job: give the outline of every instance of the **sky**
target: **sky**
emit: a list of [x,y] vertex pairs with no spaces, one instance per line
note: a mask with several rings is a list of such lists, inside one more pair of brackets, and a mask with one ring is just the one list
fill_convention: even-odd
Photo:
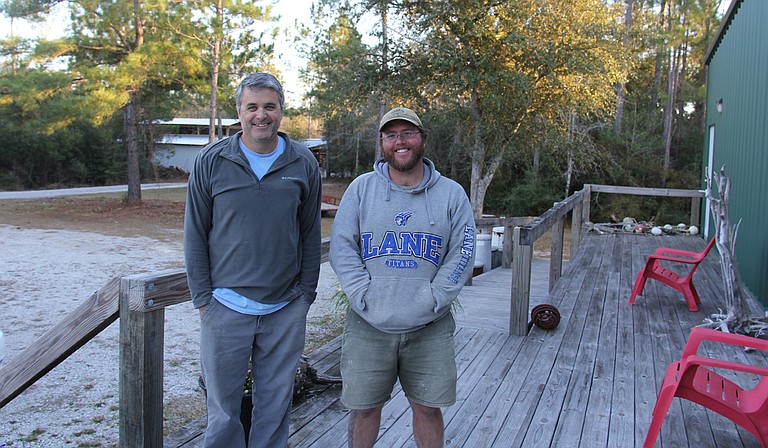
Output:
[[[291,107],[301,107],[302,96],[306,89],[299,79],[299,69],[305,66],[308,61],[300,56],[292,42],[279,40],[275,43],[276,59],[278,65],[281,61],[280,69],[284,79],[280,79],[285,93],[287,105]],[[273,8],[273,14],[282,16],[279,23],[282,28],[292,28],[296,20],[307,25],[311,23],[310,9],[312,4],[312,0],[279,0]]]
[[[291,107],[302,107],[302,97],[307,88],[299,79],[299,69],[307,64],[307,61],[300,56],[295,45],[286,40],[278,40],[275,44],[275,60],[282,73],[281,80],[285,92],[287,105]],[[32,24],[17,21],[14,25],[14,31],[16,35],[30,38],[39,36],[44,34],[50,37],[60,36],[65,33],[68,22],[68,11],[66,2],[60,2],[54,8],[54,19],[41,24]],[[281,17],[279,24],[282,28],[292,28],[296,20],[307,24],[311,23],[310,11],[312,4],[312,0],[276,0],[273,7],[273,14]],[[0,36],[8,36],[10,28],[10,20],[0,15]],[[721,15],[725,13],[732,0],[722,0],[720,11]]]
[[[276,64],[282,72],[281,82],[285,92],[287,105],[292,108],[301,106],[302,96],[306,88],[299,80],[299,68],[305,66],[307,61],[300,56],[295,46],[284,40],[278,40],[275,44],[275,58]],[[16,36],[28,38],[33,38],[45,35],[46,37],[51,38],[64,35],[68,24],[68,7],[66,2],[61,2],[56,5],[51,15],[52,19],[40,24],[17,20],[14,23],[13,29]],[[281,17],[278,23],[282,28],[292,28],[296,20],[307,24],[311,22],[310,11],[313,0],[279,0],[274,3],[273,14]],[[0,35],[6,37],[10,35],[10,20],[0,15]]]

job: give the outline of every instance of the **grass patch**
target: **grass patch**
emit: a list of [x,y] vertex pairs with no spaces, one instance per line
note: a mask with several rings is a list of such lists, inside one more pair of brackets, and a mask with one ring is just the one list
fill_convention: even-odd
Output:
[[46,432],[44,429],[40,428],[35,428],[24,440],[27,442],[33,442],[38,440],[39,436],[45,433]]
[[194,393],[180,397],[176,397],[166,400],[163,407],[163,435],[167,436],[177,431],[187,424],[206,414],[206,410],[205,397],[202,391],[190,391]]
[[76,432],[73,434],[77,437],[79,437],[85,435],[95,434],[96,432],[96,430],[91,428],[87,428],[80,431]]

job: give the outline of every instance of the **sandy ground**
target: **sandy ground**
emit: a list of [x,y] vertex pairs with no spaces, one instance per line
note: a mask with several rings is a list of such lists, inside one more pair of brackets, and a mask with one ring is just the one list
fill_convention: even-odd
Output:
[[[34,229],[0,225],[0,328],[5,336],[5,362],[27,347],[86,298],[116,276],[183,267],[183,254],[180,242],[156,240],[144,237],[122,237],[106,236],[100,233]],[[65,361],[0,410],[0,447],[97,447],[118,446],[118,344],[119,322],[115,322]],[[198,375],[199,318],[190,303],[174,305],[166,310],[164,385],[166,409],[185,408],[185,404],[202,402],[202,394],[197,386]],[[310,311],[308,330],[310,339],[320,339],[341,325],[341,317],[330,298],[335,291],[336,277],[326,262],[322,267],[318,298]],[[173,415],[166,425],[177,427],[186,422]],[[184,419],[192,420],[202,414],[192,415],[182,412]]]

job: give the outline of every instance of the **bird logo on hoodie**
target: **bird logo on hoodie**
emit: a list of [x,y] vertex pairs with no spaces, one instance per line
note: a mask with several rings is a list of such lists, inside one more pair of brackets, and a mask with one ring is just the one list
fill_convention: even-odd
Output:
[[413,212],[403,212],[399,213],[395,216],[394,221],[396,225],[402,227],[406,226],[408,220],[413,214]]

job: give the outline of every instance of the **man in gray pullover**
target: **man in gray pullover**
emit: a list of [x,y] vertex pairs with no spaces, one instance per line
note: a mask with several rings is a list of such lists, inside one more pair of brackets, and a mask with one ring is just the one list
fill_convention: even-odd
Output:
[[[287,447],[289,420],[295,373],[304,345],[307,312],[315,298],[320,266],[321,223],[321,183],[318,162],[306,147],[278,131],[283,116],[284,98],[282,86],[274,76],[266,73],[248,75],[236,89],[236,105],[243,132],[206,146],[197,157],[189,180],[184,229],[184,246],[187,275],[193,305],[201,311],[201,366],[207,394],[208,421],[205,436],[205,447],[245,447],[246,437],[250,448]],[[250,435],[244,433],[239,417],[246,373],[250,366],[253,374],[253,406]]]
[[349,310],[345,326],[341,360],[342,401],[351,411],[349,422],[349,447],[373,447],[378,435],[382,407],[390,398],[394,384],[398,378],[413,410],[414,437],[418,447],[438,447],[443,445],[444,427],[441,408],[452,405],[456,399],[456,371],[453,335],[455,328],[450,306],[471,274],[475,253],[475,226],[471,207],[465,192],[459,184],[441,175],[424,155],[427,133],[416,113],[406,108],[395,108],[383,116],[379,128],[384,156],[374,164],[374,171],[360,176],[351,183],[344,195],[337,211],[331,236],[330,261],[349,300]]

